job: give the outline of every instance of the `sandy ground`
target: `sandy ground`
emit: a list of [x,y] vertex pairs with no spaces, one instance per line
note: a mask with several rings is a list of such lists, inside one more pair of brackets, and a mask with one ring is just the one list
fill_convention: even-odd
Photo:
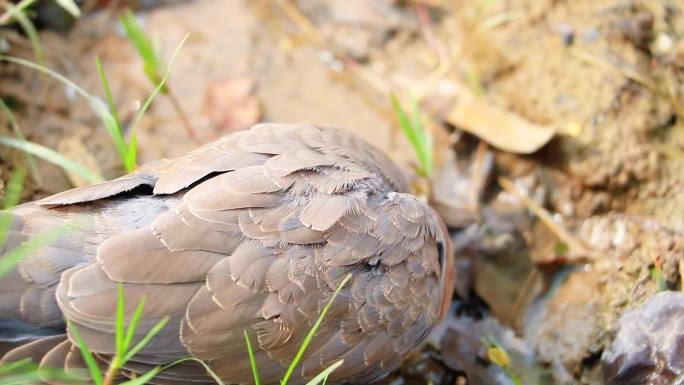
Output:
[[[191,140],[167,97],[156,99],[139,130],[139,162],[180,155],[201,143],[258,121],[303,122],[341,126],[358,133],[394,158],[411,178],[416,178],[414,153],[399,130],[388,101],[388,91],[417,97],[435,139],[438,171],[432,181],[432,202],[450,224],[458,250],[459,283],[454,311],[426,349],[412,358],[390,382],[499,384],[514,383],[501,367],[488,363],[481,337],[493,338],[511,355],[511,369],[527,383],[602,384],[601,354],[611,343],[620,315],[658,292],[659,283],[651,277],[655,266],[669,289],[679,290],[684,203],[682,162],[684,105],[684,5],[673,1],[574,1],[530,0],[474,2],[363,0],[277,2],[218,0],[174,3],[139,13],[140,22],[166,59],[186,33],[191,34],[173,68],[169,84],[199,136]],[[0,96],[10,103],[29,139],[54,149],[110,178],[123,172],[111,140],[87,104],[62,85],[10,64],[0,66]],[[151,87],[142,70],[142,63],[123,34],[113,10],[103,10],[82,18],[68,34],[42,31],[47,64],[94,94],[102,95],[94,57],[102,59],[124,122],[129,124]],[[29,178],[23,196],[24,201],[61,191],[84,181],[41,161],[42,185]],[[11,54],[31,58],[30,45],[17,34],[7,31]],[[0,154],[3,181],[23,155],[3,148]],[[499,177],[512,181],[508,189]]]

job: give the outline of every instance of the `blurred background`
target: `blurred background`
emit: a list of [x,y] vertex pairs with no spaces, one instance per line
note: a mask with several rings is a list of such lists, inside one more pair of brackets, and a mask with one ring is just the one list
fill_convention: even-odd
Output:
[[[478,384],[594,384],[654,378],[669,384],[684,375],[684,362],[676,350],[649,350],[646,340],[618,339],[626,310],[635,309],[646,317],[684,317],[684,310],[665,315],[638,310],[657,292],[681,290],[684,214],[684,157],[684,2],[671,0],[222,0],[206,1],[46,0],[13,2],[0,0],[0,187],[6,207],[100,180],[116,177],[148,161],[182,155],[204,143],[259,122],[301,122],[341,126],[364,137],[395,160],[412,180],[414,189],[437,209],[450,227],[457,250],[458,283],[453,310],[428,344],[385,383]],[[684,334],[670,322],[661,332]]]

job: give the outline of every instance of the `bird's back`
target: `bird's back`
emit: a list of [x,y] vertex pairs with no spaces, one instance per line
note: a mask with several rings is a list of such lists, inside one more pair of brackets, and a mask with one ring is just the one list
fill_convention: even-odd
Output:
[[[106,363],[115,352],[115,309],[119,284],[125,293],[128,317],[142,298],[148,299],[135,337],[139,339],[165,316],[171,317],[168,326],[124,368],[126,373],[139,373],[190,355],[205,361],[228,383],[247,383],[252,377],[242,331],[247,331],[257,346],[255,354],[265,383],[276,383],[323,307],[347,273],[354,277],[342,292],[306,354],[296,378],[309,378],[340,358],[346,362],[330,379],[339,381],[369,382],[393,370],[425,337],[438,318],[442,300],[452,292],[447,281],[447,236],[433,210],[408,193],[404,177],[387,157],[361,139],[342,130],[301,125],[261,125],[204,146],[182,158],[157,162],[119,179],[62,193],[38,202],[21,206],[11,213],[15,221],[6,248],[13,247],[38,234],[65,227],[64,236],[32,253],[9,277],[0,280],[0,317],[16,317],[41,326],[62,326],[65,319],[75,325],[91,349]],[[84,365],[70,340],[54,337],[11,352],[8,359],[40,356],[43,363],[74,369]],[[161,374],[156,381],[211,382],[201,366],[184,363]]]

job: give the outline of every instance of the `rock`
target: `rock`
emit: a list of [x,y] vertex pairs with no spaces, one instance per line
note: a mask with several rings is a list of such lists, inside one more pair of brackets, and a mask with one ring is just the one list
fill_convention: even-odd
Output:
[[655,384],[684,384],[684,293],[668,291],[656,294],[644,303],[625,313],[619,321],[617,334],[610,348],[604,352],[602,359],[605,379],[608,385]]

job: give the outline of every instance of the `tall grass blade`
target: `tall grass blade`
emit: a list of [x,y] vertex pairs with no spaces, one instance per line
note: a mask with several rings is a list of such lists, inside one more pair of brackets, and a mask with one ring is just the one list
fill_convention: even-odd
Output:
[[79,383],[79,379],[77,377],[56,368],[41,368],[39,369],[37,365],[32,364],[24,370],[19,371],[19,373],[3,374],[0,380],[0,385],[18,385],[37,384],[44,383],[44,380],[48,380],[57,382],[63,384]]
[[98,57],[96,57],[96,65],[103,87],[109,112],[109,116],[103,117],[104,124],[107,130],[114,142],[125,169],[129,172],[134,170],[129,166],[126,160],[128,157],[128,147],[125,140],[121,123],[116,106],[114,102],[109,84],[103,67]]
[[390,97],[390,101],[401,128],[407,138],[413,147],[420,165],[419,173],[425,177],[429,177],[432,173],[433,164],[432,159],[432,153],[433,149],[431,136],[424,128],[421,122],[419,108],[414,98],[413,103],[413,113],[411,118],[402,106],[395,94],[391,92]]
[[[6,253],[0,260],[0,278],[2,277],[10,271],[25,257],[54,242],[69,232],[69,228],[65,224],[43,233],[35,237]],[[2,212],[0,212],[0,217],[2,216]]]
[[141,350],[166,326],[170,320],[170,317],[166,316],[153,327],[135,346],[126,353],[122,360],[122,365],[129,361],[136,354]]
[[331,298],[323,309],[316,322],[306,336],[303,342],[281,381],[281,385],[286,385],[294,372],[295,369],[299,363],[305,352],[330,309],[335,299],[344,286],[350,281],[353,275],[348,274],[340,284],[333,294]]
[[187,362],[196,362],[200,364],[204,367],[207,372],[218,385],[226,385],[224,381],[202,360],[196,358],[188,357],[189,358],[184,358],[173,362],[163,367],[162,371],[182,363]]
[[325,384],[330,374],[344,363],[344,360],[339,360],[331,365],[316,376],[306,383],[306,385],[312,385]]
[[0,365],[0,376],[6,375],[14,371],[20,371],[30,369],[36,365],[32,363],[32,358],[26,358],[21,360]]
[[89,182],[94,183],[103,181],[101,176],[82,165],[72,160],[67,158],[55,151],[46,147],[34,143],[5,136],[0,136],[0,144],[17,149],[41,158],[58,166],[63,169],[77,174]]
[[122,351],[126,352],[130,346],[134,338],[138,323],[142,315],[146,301],[146,297],[142,296],[140,300],[129,323],[129,325],[126,331],[125,337],[123,340],[123,346]]
[[[75,83],[57,72],[47,67],[19,58],[8,56],[0,55],[0,61],[5,61],[27,67],[48,75],[74,90],[78,94],[88,101],[91,108],[99,117],[113,140],[123,162],[126,158],[126,154],[122,151],[127,147],[121,134],[121,130],[116,119],[101,100],[91,95],[86,91]],[[127,171],[132,171],[132,169],[127,169]]]
[[150,95],[142,106],[137,115],[131,129],[132,140],[133,139],[142,118],[152,102],[155,98],[162,90],[168,80],[173,65],[180,50],[185,43],[189,37],[189,34],[186,34],[174,51],[168,66],[163,76],[159,81],[153,92]]
[[252,344],[249,336],[246,330],[243,331],[247,348],[254,381],[254,385],[261,385],[256,359],[254,353]]
[[37,1],[35,0],[22,0],[17,4],[6,11],[0,16],[0,26],[3,26],[10,22],[15,16],[17,12],[22,12]]
[[3,209],[7,210],[17,205],[20,199],[26,174],[26,168],[19,164],[12,172],[8,181],[7,186],[5,189],[5,195],[3,203]]
[[24,10],[16,10],[17,7],[8,4],[8,9],[16,8],[13,12],[13,17],[27,36],[31,44],[34,53],[34,57],[37,63],[43,64],[45,63],[44,56],[44,51],[37,31],[34,24],[26,14]]
[[154,368],[143,375],[139,377],[129,380],[118,385],[140,385],[145,384],[151,380],[161,371],[161,367],[156,367]]
[[125,338],[124,323],[125,303],[122,284],[119,282],[117,285],[117,304],[116,315],[115,330],[115,334],[116,356],[123,357],[125,353],[125,348],[124,344]]
[[[0,108],[3,112],[8,120],[13,132],[17,139],[22,140],[27,140],[16,118],[11,110],[4,100],[0,98]],[[25,153],[28,164],[35,182],[40,186],[42,186],[42,178],[35,161],[32,155],[28,153]]]
[[433,149],[432,142],[432,138],[428,131],[423,126],[418,103],[416,99],[412,97],[411,101],[412,107],[412,127],[416,132],[419,140],[417,150],[419,160],[425,172],[426,176],[431,176],[433,166],[432,163],[432,153]]
[[[3,204],[4,209],[6,210],[14,206],[19,202],[23,185],[26,169],[22,167],[18,167],[13,170],[8,181]],[[0,251],[5,244],[9,231],[12,226],[14,218],[10,212],[6,212],[0,211]],[[2,263],[0,260],[0,266]]]
[[76,340],[84,360],[96,385],[102,385],[103,381],[103,377],[98,365],[95,359],[90,350],[84,341],[75,325],[71,323],[69,323],[68,327],[71,332]]
[[95,103],[95,98],[82,88],[72,81],[55,71],[45,66],[40,65],[27,60],[15,57],[3,55],[0,55],[0,61],[5,61],[27,67],[48,75],[61,82],[69,87],[73,88],[75,92],[76,92],[87,100],[92,104]]
[[158,58],[151,42],[146,36],[137,21],[136,17],[130,10],[126,10],[122,15],[120,19],[128,37],[132,42],[139,54],[142,58],[144,63],[144,71],[149,80],[154,84],[158,84],[161,79],[161,62]]

